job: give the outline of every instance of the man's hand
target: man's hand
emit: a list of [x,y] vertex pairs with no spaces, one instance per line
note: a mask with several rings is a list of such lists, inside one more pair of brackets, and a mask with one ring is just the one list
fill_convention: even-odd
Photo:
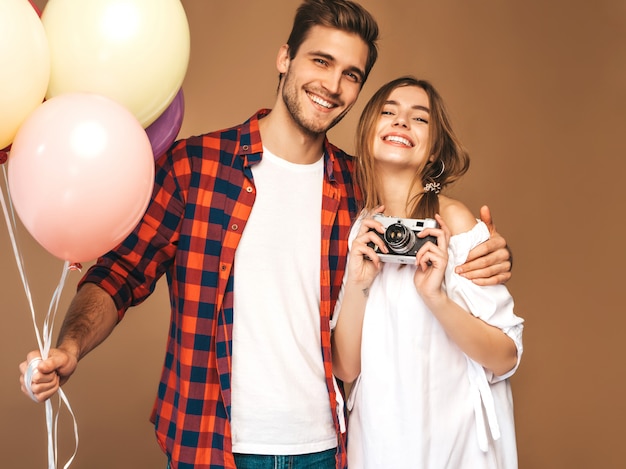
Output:
[[486,205],[480,208],[480,218],[488,227],[490,234],[490,238],[486,241],[470,251],[466,262],[455,269],[456,273],[461,275],[479,285],[495,285],[505,283],[511,278],[512,260],[512,254],[507,245],[506,241],[497,231],[492,219],[490,211]]
[[[46,360],[42,360],[38,351],[31,352],[27,355],[27,359],[19,365],[21,390],[26,395],[39,402],[43,402],[53,396],[57,391],[61,385],[65,383],[71,374],[75,371],[77,363],[76,357],[72,354],[60,349],[52,348]],[[27,386],[26,377],[29,365],[33,367],[30,383],[30,391]]]

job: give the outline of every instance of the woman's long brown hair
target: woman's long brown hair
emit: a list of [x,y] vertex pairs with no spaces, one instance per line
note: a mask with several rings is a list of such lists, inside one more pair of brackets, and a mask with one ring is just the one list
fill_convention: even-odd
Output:
[[373,145],[377,123],[383,108],[393,90],[400,87],[411,86],[423,89],[428,96],[430,112],[429,128],[431,161],[425,164],[421,172],[415,175],[411,190],[407,197],[407,215],[412,218],[432,218],[439,210],[439,201],[436,191],[424,191],[423,187],[429,183],[439,184],[441,190],[458,180],[469,168],[469,155],[453,131],[448,113],[442,98],[430,82],[409,76],[404,76],[391,81],[382,86],[367,103],[362,113],[358,124],[356,136],[356,153],[355,180],[363,195],[363,208],[372,209],[384,203],[381,197],[380,182],[377,177],[376,164],[373,153]]

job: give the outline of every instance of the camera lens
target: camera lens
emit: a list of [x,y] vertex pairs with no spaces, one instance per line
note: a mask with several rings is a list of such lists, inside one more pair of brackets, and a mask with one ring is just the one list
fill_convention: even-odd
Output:
[[390,248],[395,252],[399,254],[407,254],[415,244],[415,233],[409,229],[404,225],[400,223],[393,223],[385,230],[384,238]]

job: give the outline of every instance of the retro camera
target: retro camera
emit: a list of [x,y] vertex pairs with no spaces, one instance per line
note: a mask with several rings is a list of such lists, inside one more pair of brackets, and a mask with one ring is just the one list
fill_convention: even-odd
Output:
[[382,224],[385,228],[384,234],[372,229],[384,242],[389,251],[387,254],[381,252],[379,248],[373,243],[368,243],[377,253],[381,261],[391,263],[414,264],[416,253],[425,242],[430,241],[437,245],[436,237],[428,236],[420,239],[416,234],[427,228],[437,228],[438,224],[435,220],[430,218],[422,219],[408,219],[404,218],[390,217],[380,214],[374,214],[373,218]]

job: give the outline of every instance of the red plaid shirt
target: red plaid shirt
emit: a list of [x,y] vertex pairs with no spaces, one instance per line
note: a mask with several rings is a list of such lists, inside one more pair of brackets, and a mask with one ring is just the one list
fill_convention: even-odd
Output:
[[[270,110],[261,110],[243,125],[179,141],[157,164],[154,194],[146,213],[136,228],[121,245],[97,261],[80,282],[95,282],[113,297],[121,319],[129,307],[140,303],[150,295],[162,274],[167,274],[172,314],[165,361],[152,417],[160,446],[170,455],[172,468],[235,468],[232,452],[230,424],[234,262],[235,252],[253,205],[256,191],[250,167],[260,161],[263,151],[258,122]],[[339,469],[346,466],[345,449],[336,413],[336,398],[333,384],[329,321],[341,284],[346,261],[349,228],[356,213],[356,197],[351,181],[352,158],[325,140],[325,173],[323,186],[320,295],[321,339],[321,354],[324,364],[330,409],[335,420],[339,444],[337,459]]]

